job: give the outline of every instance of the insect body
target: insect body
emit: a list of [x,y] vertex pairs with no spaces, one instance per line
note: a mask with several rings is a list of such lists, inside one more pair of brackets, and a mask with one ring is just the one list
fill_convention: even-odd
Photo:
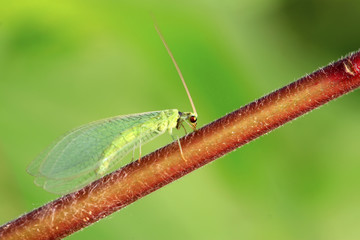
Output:
[[184,121],[188,121],[194,128],[196,125],[196,114],[188,112],[180,112],[176,109],[167,110],[121,116],[100,120],[80,127],[73,130],[66,134],[52,145],[30,164],[27,171],[32,175],[36,177],[35,183],[50,192],[59,193],[65,193],[81,187],[105,174],[109,169],[131,151],[135,148],[159,136],[167,131],[171,134],[173,128],[179,128]]
[[176,109],[165,110],[129,115],[115,117],[98,121],[84,125],[73,130],[66,134],[51,145],[30,164],[27,170],[29,174],[35,176],[35,184],[42,187],[47,191],[61,194],[70,192],[78,189],[93,181],[103,175],[120,160],[131,151],[167,131],[171,134],[173,128],[179,129],[184,122],[189,123],[192,128],[196,129],[197,115],[196,110],[185,82],[180,70],[173,56],[160,32],[156,26],[155,27],[169,54],[178,72],[186,91],[194,112],[180,112]]

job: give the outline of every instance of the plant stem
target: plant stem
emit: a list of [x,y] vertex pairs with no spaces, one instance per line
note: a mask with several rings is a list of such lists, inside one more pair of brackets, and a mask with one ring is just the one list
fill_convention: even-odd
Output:
[[180,139],[185,161],[181,156],[177,142],[172,143],[92,183],[77,192],[66,195],[0,227],[0,238],[4,240],[13,239],[56,239],[64,237],[89,225],[99,220],[192,171],[270,131],[330,101],[359,87],[360,83],[360,51],[315,72],[235,111]]

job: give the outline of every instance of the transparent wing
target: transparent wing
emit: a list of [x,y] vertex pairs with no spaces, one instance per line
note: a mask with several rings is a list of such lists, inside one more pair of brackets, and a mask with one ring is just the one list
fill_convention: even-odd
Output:
[[[30,174],[36,177],[35,182],[37,185],[42,186],[48,191],[58,193],[65,193],[85,185],[99,177],[95,171],[99,167],[104,150],[110,146],[115,138],[119,137],[123,132],[141,125],[150,121],[156,122],[161,112],[153,112],[115,117],[94,122],[80,127],[71,131],[53,143],[30,164],[27,170]],[[135,147],[138,147],[139,143],[143,144],[162,133],[155,131],[147,131],[144,128],[142,133],[116,152],[113,159],[119,160]],[[110,163],[114,165],[116,161]]]
[[[100,175],[95,172],[93,168],[90,171],[81,173],[74,176],[70,178],[56,179],[40,177],[35,178],[38,179],[37,184],[41,186],[46,190],[54,193],[63,194],[79,189],[84,186],[100,177]],[[144,144],[154,138],[160,135],[162,132],[152,131],[148,132],[140,137],[129,143],[119,150],[113,158],[114,159],[108,167],[108,171],[125,156],[135,148],[139,147],[140,144]]]
[[66,179],[46,179],[43,184],[44,185],[40,185],[47,191],[59,194],[65,194],[81,188],[82,187],[95,180],[100,177],[93,171],[86,174],[83,174],[74,178]]

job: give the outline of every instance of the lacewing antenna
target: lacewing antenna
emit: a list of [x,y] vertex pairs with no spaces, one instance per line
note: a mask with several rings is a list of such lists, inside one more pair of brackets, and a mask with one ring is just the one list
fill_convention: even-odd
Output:
[[154,25],[157,32],[165,47],[173,62],[181,80],[185,89],[192,107],[193,111],[194,114],[197,115],[196,109],[189,91],[183,76],[179,67],[175,59],[166,42],[158,27],[155,19],[153,17],[154,21]]

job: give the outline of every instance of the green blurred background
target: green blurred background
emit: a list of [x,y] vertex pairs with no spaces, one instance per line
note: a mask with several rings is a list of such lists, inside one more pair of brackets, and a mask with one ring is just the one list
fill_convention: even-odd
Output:
[[[174,67],[154,28],[151,13],[156,16],[158,23],[184,74],[198,110],[199,127],[258,98],[359,48],[360,33],[358,21],[360,1],[267,0],[177,1],[74,1],[1,1],[0,14],[0,225],[58,197],[35,186],[25,170],[30,161],[58,136],[79,125],[110,116],[174,108],[185,111],[192,110]],[[161,189],[82,231],[72,235],[68,239],[299,239],[360,239],[360,157],[359,92],[357,91],[331,103],[269,134]],[[171,141],[171,137],[164,135],[158,140],[144,146],[144,152],[149,152]]]

